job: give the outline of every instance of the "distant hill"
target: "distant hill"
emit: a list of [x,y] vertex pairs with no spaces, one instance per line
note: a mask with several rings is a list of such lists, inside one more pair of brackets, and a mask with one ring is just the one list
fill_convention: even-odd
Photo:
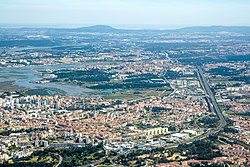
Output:
[[[177,29],[156,30],[149,30],[151,29],[143,30],[137,30],[121,29],[117,29],[110,26],[104,25],[94,25],[96,26],[84,27],[72,29],[67,29],[70,31],[74,30],[72,31],[89,32],[130,32],[181,32],[185,33],[192,32],[199,32],[203,33],[216,32],[226,32],[245,33],[250,34],[250,26],[200,26],[188,27]],[[64,30],[66,30],[65,28]]]
[[137,33],[144,32],[152,32],[181,33],[191,33],[198,32],[202,33],[217,32],[230,32],[241,33],[250,34],[250,26],[202,26],[186,27],[178,29],[169,29],[161,30],[143,29],[139,30],[123,29],[114,28],[110,26],[106,25],[94,25],[94,26],[75,28],[2,28],[2,30],[0,26],[0,31],[8,30],[23,31],[33,31],[37,30],[53,32],[55,33],[58,32],[107,32],[126,33],[132,33],[139,32]]

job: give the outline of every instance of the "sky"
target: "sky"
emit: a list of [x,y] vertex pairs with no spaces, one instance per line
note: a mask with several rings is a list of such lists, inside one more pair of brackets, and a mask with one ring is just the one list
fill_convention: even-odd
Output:
[[250,18],[249,14],[250,6],[250,0],[0,0],[0,25],[36,25],[59,26],[73,26],[96,25],[102,25],[129,26],[142,26],[160,27],[164,28],[169,27],[199,26],[218,25],[250,25]]

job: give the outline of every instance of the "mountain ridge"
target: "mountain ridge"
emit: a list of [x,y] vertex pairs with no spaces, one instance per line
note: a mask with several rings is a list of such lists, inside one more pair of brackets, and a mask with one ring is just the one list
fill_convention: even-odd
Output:
[[60,31],[64,31],[83,32],[144,32],[142,31],[148,32],[146,31],[155,32],[181,32],[185,33],[198,32],[204,32],[202,33],[211,32],[226,32],[245,33],[249,33],[250,35],[250,26],[196,26],[186,27],[174,29],[136,29],[138,30],[129,29],[115,28],[111,26],[107,25],[95,25],[91,26],[82,27],[74,28],[36,28],[32,27],[32,28],[27,27],[19,28],[4,28],[0,27],[0,30],[12,29],[17,30],[44,30],[51,31],[49,30]]

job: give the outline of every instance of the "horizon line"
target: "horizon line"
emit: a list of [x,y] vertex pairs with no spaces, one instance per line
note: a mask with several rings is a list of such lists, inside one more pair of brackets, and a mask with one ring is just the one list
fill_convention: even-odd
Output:
[[175,25],[155,24],[52,24],[54,23],[43,24],[15,23],[0,23],[0,28],[59,28],[57,29],[64,28],[70,29],[75,28],[80,28],[96,26],[108,26],[116,29],[141,30],[160,30],[175,29],[179,29],[191,27],[250,27],[250,25],[221,25],[217,24],[213,25],[214,24],[204,25]]

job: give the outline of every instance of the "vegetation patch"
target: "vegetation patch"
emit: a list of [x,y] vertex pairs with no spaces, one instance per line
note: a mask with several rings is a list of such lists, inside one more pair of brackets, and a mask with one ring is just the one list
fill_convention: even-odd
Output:
[[211,117],[207,116],[205,117],[204,117],[198,120],[198,125],[204,127],[209,128],[213,128],[217,127],[217,126],[219,123],[219,119],[216,117]]

